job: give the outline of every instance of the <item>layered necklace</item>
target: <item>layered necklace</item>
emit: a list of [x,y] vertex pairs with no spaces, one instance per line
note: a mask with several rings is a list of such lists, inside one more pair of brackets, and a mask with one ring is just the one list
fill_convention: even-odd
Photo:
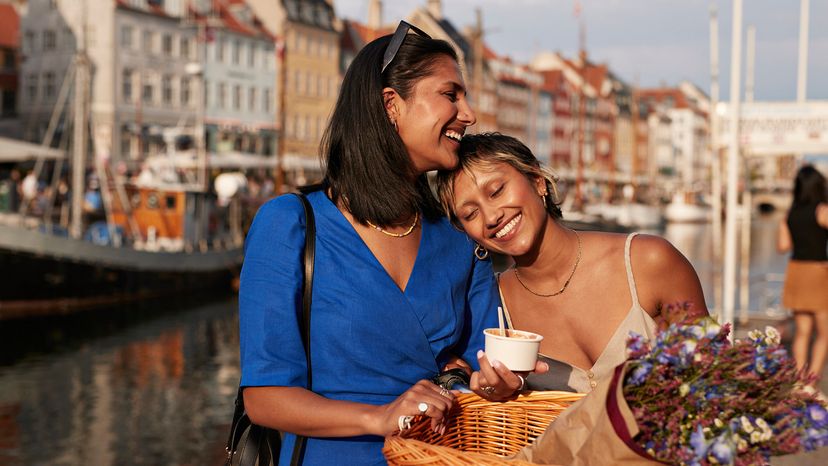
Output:
[[419,214],[416,210],[413,223],[409,226],[407,230],[402,233],[396,233],[390,232],[374,224],[368,220],[365,222],[371,227],[388,236],[399,238],[407,236],[411,234],[416,226],[418,222],[419,218]]
[[575,234],[578,241],[578,251],[575,263],[568,277],[561,288],[557,291],[549,294],[545,294],[536,292],[531,289],[524,283],[520,277],[519,272],[517,267],[514,268],[515,277],[523,288],[527,291],[536,296],[545,298],[549,297],[553,297],[561,294],[565,291],[572,279],[581,259],[582,251],[582,246],[581,239],[577,231],[572,230]]

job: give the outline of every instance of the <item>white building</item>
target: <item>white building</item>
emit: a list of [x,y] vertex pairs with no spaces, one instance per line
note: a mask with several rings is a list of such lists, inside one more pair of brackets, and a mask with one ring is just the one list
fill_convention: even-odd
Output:
[[[162,149],[164,129],[174,127],[195,127],[198,99],[201,94],[197,78],[187,73],[187,64],[198,60],[198,47],[195,28],[186,23],[186,2],[182,0],[30,0],[27,13],[21,18],[22,47],[25,58],[21,73],[21,114],[27,139],[38,141],[43,137],[65,78],[70,75],[70,65],[79,49],[84,49],[91,60],[90,109],[94,152],[100,156],[121,160],[132,166],[145,154]],[[59,124],[56,137],[60,137],[64,124]]]
[[655,164],[652,170],[673,181],[674,187],[692,191],[699,191],[708,178],[709,157],[708,152],[708,140],[709,134],[708,121],[709,101],[706,95],[692,84],[682,83],[678,88],[643,89],[638,96],[649,112],[649,121],[651,163]]
[[206,111],[205,115],[207,146],[209,151],[220,153],[232,151],[265,155],[274,155],[276,151],[277,128],[276,107],[277,62],[275,37],[268,32],[246,3],[238,0],[222,0],[213,3],[211,8],[198,17],[209,29],[204,61],[205,97]]

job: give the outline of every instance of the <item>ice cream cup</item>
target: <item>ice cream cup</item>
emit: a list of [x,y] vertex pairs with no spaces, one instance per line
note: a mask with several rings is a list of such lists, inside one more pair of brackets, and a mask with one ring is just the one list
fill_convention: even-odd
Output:
[[484,329],[485,341],[485,352],[489,361],[499,361],[512,371],[531,371],[535,369],[539,349],[543,336],[530,332],[518,330],[506,329],[506,335],[502,334],[500,329],[496,328]]

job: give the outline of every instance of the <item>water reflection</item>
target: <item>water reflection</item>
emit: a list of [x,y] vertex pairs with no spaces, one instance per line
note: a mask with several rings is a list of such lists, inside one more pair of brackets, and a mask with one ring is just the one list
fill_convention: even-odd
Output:
[[238,334],[235,301],[222,301],[154,319],[98,339],[86,340],[77,349],[39,356],[23,355],[12,364],[0,368],[0,465],[97,465],[220,464],[223,440],[232,411],[232,401],[238,382]]
[[[784,216],[784,212],[777,212],[773,214],[756,215],[752,218],[749,260],[749,299],[748,308],[755,312],[766,312],[768,307],[774,307],[773,311],[779,311],[778,307],[782,276],[785,268],[787,256],[776,253],[776,235],[778,223]],[[699,275],[704,291],[706,303],[711,308],[718,307],[715,299],[716,293],[715,286],[721,286],[721,265],[714,260],[711,223],[702,224],[668,224],[662,234],[667,239],[688,258]],[[739,308],[740,285],[737,283],[736,294],[736,308]],[[737,237],[737,251],[742,247]],[[741,252],[737,252],[737,257],[741,260]],[[737,281],[740,273],[737,267]]]

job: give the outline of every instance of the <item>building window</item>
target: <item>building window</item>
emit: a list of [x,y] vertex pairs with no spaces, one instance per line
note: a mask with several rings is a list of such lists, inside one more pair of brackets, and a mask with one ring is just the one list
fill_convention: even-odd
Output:
[[182,77],[180,85],[180,102],[182,106],[188,106],[192,103],[190,101],[191,97],[190,80],[188,77]]
[[233,109],[238,110],[240,110],[241,106],[241,93],[242,95],[241,86],[239,85],[235,85],[233,89]]
[[191,50],[191,43],[190,39],[186,37],[182,37],[180,41],[180,53],[181,57],[187,58],[191,58],[192,53]]
[[24,50],[30,53],[35,53],[36,49],[35,37],[35,33],[32,31],[26,31],[24,34],[24,39],[23,50]]
[[256,110],[257,91],[255,87],[250,87],[248,91],[248,110],[252,112]]
[[172,56],[173,52],[173,39],[172,35],[168,34],[163,34],[162,39],[162,52],[164,56]]
[[256,63],[256,58],[257,48],[255,44],[251,43],[248,50],[248,63],[249,67],[254,68]]
[[43,33],[43,50],[47,51],[50,50],[54,50],[56,47],[56,35],[55,31],[49,30],[44,30]]
[[133,98],[133,71],[130,69],[125,69],[122,73],[122,93],[123,101],[128,103],[132,102]]
[[227,91],[225,83],[219,83],[218,88],[218,107],[222,109],[226,108],[227,98]]
[[268,88],[264,90],[263,97],[264,95],[263,102],[263,108],[265,112],[270,113],[273,107],[272,96],[272,90]]
[[28,76],[27,89],[28,98],[30,102],[34,102],[37,100],[38,84],[38,76],[35,74],[31,74]]
[[48,99],[54,97],[55,87],[55,74],[52,72],[46,72],[44,75],[44,97]]
[[124,158],[131,156],[132,148],[131,140],[132,138],[130,132],[125,128],[121,131],[120,142],[120,146],[121,156]]
[[239,40],[235,40],[233,43],[232,58],[232,63],[235,65],[239,65],[240,63],[241,50],[242,46],[241,42]]
[[162,78],[162,100],[164,104],[169,105],[172,103],[172,93],[173,95],[172,86],[172,77],[168,75],[164,75]]
[[153,32],[148,30],[144,30],[142,34],[142,48],[145,53],[153,53]]
[[223,38],[219,38],[215,43],[215,53],[216,61],[220,63],[224,62],[225,52],[224,47],[225,47]]
[[122,26],[120,31],[121,35],[121,46],[130,50],[133,46],[133,27],[128,25]]
[[304,91],[304,83],[302,73],[301,71],[297,70],[295,73],[295,85],[296,93],[301,95]]
[[150,81],[149,77],[145,77],[144,82],[142,86],[142,99],[144,103],[149,103],[149,104],[153,103],[154,97],[154,89],[152,84]]

